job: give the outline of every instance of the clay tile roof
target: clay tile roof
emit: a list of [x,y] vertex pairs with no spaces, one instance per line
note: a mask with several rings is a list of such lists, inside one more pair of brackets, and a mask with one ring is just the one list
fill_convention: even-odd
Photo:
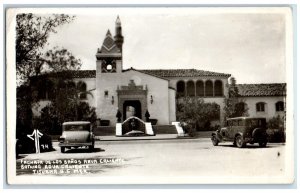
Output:
[[229,74],[214,72],[201,70],[193,69],[154,69],[152,70],[138,70],[148,74],[152,74],[156,76],[163,77],[191,77],[208,76],[221,76],[228,77],[232,76]]
[[71,74],[73,78],[95,78],[96,76],[96,70],[81,70],[79,71],[70,71]]
[[61,77],[78,78],[95,78],[96,76],[96,70],[80,70],[78,71],[72,70],[68,71],[64,71],[52,73],[42,75],[40,76],[57,77]]
[[241,96],[284,96],[286,92],[286,83],[272,83],[270,84],[237,84],[238,89]]

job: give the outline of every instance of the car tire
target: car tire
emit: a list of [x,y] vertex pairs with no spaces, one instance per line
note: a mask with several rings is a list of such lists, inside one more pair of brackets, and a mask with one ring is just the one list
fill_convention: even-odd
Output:
[[235,143],[238,148],[242,148],[246,146],[246,144],[242,136],[241,135],[237,135],[239,136],[236,136],[235,141]]
[[93,151],[94,149],[94,145],[90,145],[89,148],[90,151]]
[[92,145],[89,146],[89,150],[92,151],[94,150],[94,143],[95,143],[93,139]]
[[237,146],[236,141],[234,139],[233,146],[236,147]]
[[267,142],[263,141],[264,142],[259,142],[259,147],[266,147],[267,146]]
[[217,135],[213,135],[211,139],[214,146],[218,146],[219,141],[218,140],[216,136]]
[[65,147],[61,147],[61,153],[65,153]]

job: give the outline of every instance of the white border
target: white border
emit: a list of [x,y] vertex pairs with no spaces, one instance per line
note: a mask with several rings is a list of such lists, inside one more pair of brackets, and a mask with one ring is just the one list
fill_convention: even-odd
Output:
[[[261,184],[270,183],[291,183],[293,179],[294,167],[293,169],[294,164],[285,164],[289,168],[288,172],[284,178],[262,178],[256,179],[236,177],[234,178],[215,178],[200,177],[196,178],[186,177],[184,181],[182,181],[182,176],[180,176],[180,182],[178,177],[174,177],[172,182],[169,178],[160,178],[150,179],[146,177],[143,178],[139,177],[134,179],[115,177],[96,177],[98,178],[90,177],[84,177],[84,183],[82,177],[74,177],[70,178],[66,177],[49,177],[45,178],[31,177],[29,181],[28,177],[15,176],[15,155],[14,151],[15,131],[11,132],[9,128],[15,128],[15,112],[16,107],[15,102],[16,95],[15,91],[16,85],[14,80],[16,80],[15,71],[14,58],[15,58],[14,51],[14,45],[12,41],[15,34],[15,29],[9,26],[14,26],[15,20],[13,17],[7,17],[9,21],[7,24],[7,35],[8,40],[6,45],[7,55],[7,88],[14,88],[7,90],[7,107],[8,105],[7,120],[7,142],[9,147],[7,150],[8,159],[7,163],[8,169],[8,179],[9,183],[34,184],[48,183],[51,184],[59,184],[63,181],[70,184],[92,184],[101,182],[101,184],[143,184],[147,183],[156,184],[185,184],[185,183],[189,184],[202,183],[207,184],[214,183],[212,184],[221,183],[238,183],[249,184],[256,183]],[[292,46],[293,42],[292,35],[292,22],[290,9],[285,9],[284,11],[286,14],[288,23],[287,34],[287,55],[286,53],[287,79],[287,128],[293,128],[294,123],[292,119],[294,115],[293,98],[294,97],[293,92],[294,85],[293,84],[293,51]],[[286,146],[287,150],[286,159],[286,163],[293,163],[294,159],[293,154],[294,156],[294,131],[290,129],[287,133],[287,141]],[[74,11],[79,9],[71,9],[67,11],[64,9],[63,13],[74,13]],[[246,8],[242,10],[247,10],[254,13],[257,11],[250,8]],[[52,12],[54,12],[58,9],[48,9]],[[273,7],[274,12],[279,11],[274,8]],[[180,14],[180,11],[176,10],[176,13]],[[28,8],[29,12],[34,11]],[[227,9],[232,14],[232,10]],[[210,7],[208,11],[212,11]],[[241,11],[237,10],[238,14]],[[44,13],[45,10],[41,11]],[[155,8],[154,12],[156,12]]]

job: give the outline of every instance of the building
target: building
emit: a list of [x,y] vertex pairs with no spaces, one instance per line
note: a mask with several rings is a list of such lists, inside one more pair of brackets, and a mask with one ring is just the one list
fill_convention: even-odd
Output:
[[[228,80],[231,75],[229,74],[192,69],[137,69],[131,68],[127,69],[123,69],[123,46],[124,38],[122,34],[122,28],[120,20],[118,16],[116,23],[115,36],[108,30],[104,39],[103,43],[96,53],[96,70],[86,70],[69,72],[75,83],[84,91],[88,90],[92,92],[94,96],[82,95],[80,98],[96,108],[98,118],[104,120],[109,120],[112,127],[117,121],[116,114],[120,110],[123,122],[128,117],[133,115],[146,121],[145,113],[149,111],[151,119],[157,119],[157,124],[162,125],[166,125],[170,124],[176,120],[176,100],[183,96],[198,97],[203,98],[205,102],[216,102],[220,107],[220,119],[217,124],[222,124],[223,116],[224,99],[228,92]],[[282,113],[284,109],[285,84],[246,84],[238,86],[241,92],[240,97],[245,99],[245,107],[248,108],[250,116],[261,116],[269,118]],[[39,112],[48,102],[46,93],[44,99],[34,111],[37,116]]]

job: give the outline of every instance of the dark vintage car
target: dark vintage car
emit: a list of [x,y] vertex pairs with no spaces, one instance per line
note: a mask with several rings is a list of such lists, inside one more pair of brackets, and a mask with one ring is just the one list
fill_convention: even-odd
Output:
[[61,152],[64,153],[66,148],[70,149],[73,148],[83,147],[87,147],[91,150],[93,150],[94,149],[95,137],[93,133],[93,130],[91,126],[91,123],[86,121],[76,121],[74,122],[67,122],[63,123],[62,128],[62,136],[60,136],[59,141],[59,145],[61,149]]
[[216,146],[221,142],[225,141],[229,141],[233,142],[234,145],[240,148],[245,147],[247,143],[254,144],[254,143],[258,143],[260,147],[265,147],[267,144],[266,122],[266,118],[259,118],[241,117],[237,117],[235,118],[231,118],[227,120],[225,127],[222,128],[212,133],[212,135],[211,139],[214,146]]

